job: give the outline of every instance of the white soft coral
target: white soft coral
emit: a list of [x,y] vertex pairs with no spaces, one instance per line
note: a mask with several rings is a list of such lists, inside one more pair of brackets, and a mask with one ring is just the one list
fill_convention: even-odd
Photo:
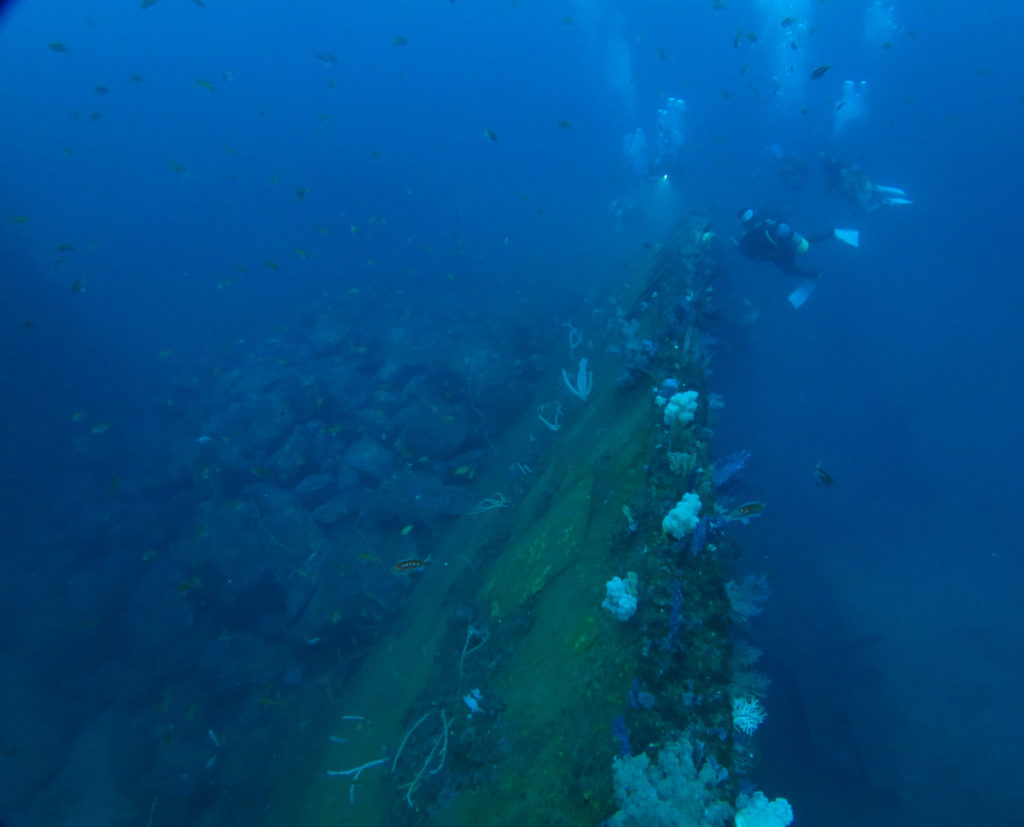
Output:
[[699,514],[701,507],[701,501],[697,493],[686,493],[673,509],[669,512],[663,520],[663,532],[670,534],[677,540],[682,539],[693,531],[699,520]]
[[678,424],[684,425],[693,421],[697,408],[698,392],[690,390],[684,392],[676,393],[670,397],[665,406],[664,413],[664,423],[669,426]]

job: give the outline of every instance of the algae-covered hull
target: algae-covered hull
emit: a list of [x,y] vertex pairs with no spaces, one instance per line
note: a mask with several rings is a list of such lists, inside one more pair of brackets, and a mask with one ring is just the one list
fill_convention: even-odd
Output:
[[[700,216],[689,217],[616,298],[622,308],[587,353],[594,386],[586,394],[570,393],[575,367],[565,375],[566,390],[556,404],[540,398],[494,449],[505,465],[530,451],[531,462],[518,462],[522,482],[515,497],[500,491],[502,474],[478,483],[481,491],[496,490],[475,513],[460,518],[411,589],[407,610],[394,630],[372,651],[338,696],[335,711],[365,719],[336,722],[331,731],[346,731],[345,744],[326,753],[324,769],[347,775],[324,775],[304,801],[309,823],[396,824],[430,822],[449,825],[598,824],[616,811],[612,771],[614,757],[638,752],[675,731],[705,732],[707,759],[724,768],[734,765],[729,702],[730,618],[721,569],[728,548],[715,523],[705,380],[710,355],[702,325],[712,302],[715,245]],[[663,531],[662,518],[687,491],[702,502],[702,536],[675,537]],[[637,613],[623,622],[601,607],[608,580],[633,572]],[[657,389],[670,379],[699,399],[687,422],[669,422]],[[563,406],[557,430],[540,421],[533,410],[551,410]],[[629,361],[636,342],[644,342],[645,359]]]

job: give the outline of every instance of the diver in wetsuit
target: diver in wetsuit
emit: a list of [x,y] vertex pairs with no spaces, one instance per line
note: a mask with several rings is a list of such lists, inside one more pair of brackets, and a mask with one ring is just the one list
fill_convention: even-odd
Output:
[[[810,242],[787,223],[770,217],[760,216],[752,209],[740,211],[739,215],[744,227],[744,235],[737,240],[737,247],[747,258],[769,261],[785,273],[809,279],[818,279],[820,275],[819,271],[805,270],[797,266],[797,258],[805,253],[810,246]],[[822,238],[832,237],[830,233]]]
[[857,164],[842,162],[827,154],[822,154],[821,159],[822,171],[824,175],[826,191],[841,195],[858,206],[866,214],[872,213],[884,206],[909,205],[913,203],[904,190],[898,187],[886,186],[875,184],[869,179],[861,166]]

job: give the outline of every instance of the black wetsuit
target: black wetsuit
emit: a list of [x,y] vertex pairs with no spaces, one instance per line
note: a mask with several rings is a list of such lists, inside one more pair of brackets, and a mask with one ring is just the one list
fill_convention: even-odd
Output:
[[773,219],[756,217],[746,224],[747,231],[738,241],[737,247],[747,258],[769,261],[785,273],[806,278],[816,279],[820,274],[816,271],[805,270],[797,267],[796,261],[801,252],[800,248],[803,238],[795,232],[791,232],[787,237],[780,237],[778,230],[782,223]]

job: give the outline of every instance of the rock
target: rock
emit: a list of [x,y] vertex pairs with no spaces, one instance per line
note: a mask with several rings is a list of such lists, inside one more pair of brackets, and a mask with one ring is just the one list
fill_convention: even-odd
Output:
[[297,474],[307,462],[307,455],[306,450],[308,441],[305,429],[300,426],[293,429],[290,435],[272,456],[269,465],[279,474],[281,478],[286,479]]
[[326,354],[337,353],[344,343],[347,327],[338,319],[327,313],[319,315],[309,334],[309,343],[315,352],[322,355]]
[[304,498],[322,491],[333,482],[334,478],[331,474],[315,474],[306,477],[295,486],[294,492]]
[[346,365],[337,365],[323,372],[320,378],[330,403],[331,413],[354,411],[362,407],[370,398],[371,390],[366,378],[359,373],[354,366]]
[[463,409],[447,404],[432,404],[422,401],[411,404],[404,408],[396,419],[400,430],[395,445],[408,456],[413,458],[446,459],[456,454],[466,440],[468,430],[465,422]]
[[[218,445],[230,446],[234,454],[246,457],[250,460],[263,454],[282,439],[295,422],[289,408],[277,393],[267,393],[254,398],[233,404],[224,412],[209,418],[203,423],[202,432],[218,440]],[[228,442],[221,443],[222,438]]]
[[394,452],[374,439],[364,436],[349,446],[344,453],[343,459],[346,464],[373,482],[378,484],[388,477],[399,465],[399,461]]
[[315,521],[319,523],[328,524],[336,522],[348,515],[350,508],[349,509],[350,497],[340,494],[331,498],[313,510],[312,516]]

